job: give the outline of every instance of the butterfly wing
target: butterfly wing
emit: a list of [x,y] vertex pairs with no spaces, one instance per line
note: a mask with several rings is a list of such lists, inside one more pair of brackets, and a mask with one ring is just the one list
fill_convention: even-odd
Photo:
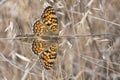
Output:
[[40,20],[39,20],[35,21],[35,23],[33,25],[33,33],[36,34],[45,34],[49,32],[47,27],[44,25],[43,24]]
[[32,45],[32,50],[35,54],[39,55],[47,49],[50,45],[50,43],[45,41],[43,41],[39,38],[35,39],[34,38]]
[[54,33],[55,36],[57,34],[58,36],[59,32],[58,21],[57,16],[53,7],[49,6],[44,10],[44,11],[41,17],[41,22],[42,20],[43,24],[45,24],[52,33]]
[[53,65],[55,61],[57,55],[58,47],[58,43],[54,43],[52,44],[51,45],[51,46],[43,52],[40,56],[40,57],[43,61],[42,62],[45,69],[49,70]]
[[39,55],[40,59],[43,59],[41,61],[43,66],[44,66],[45,69],[49,70],[53,65],[57,55],[58,47],[58,42],[53,42],[55,43],[51,42],[53,43],[49,42],[43,41],[40,39],[35,39],[32,44],[32,49],[35,54]]

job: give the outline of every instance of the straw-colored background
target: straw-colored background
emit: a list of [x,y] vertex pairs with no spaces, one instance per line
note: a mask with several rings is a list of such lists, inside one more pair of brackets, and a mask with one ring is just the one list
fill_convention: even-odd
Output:
[[[0,80],[120,80],[120,0],[0,0]],[[32,24],[35,20],[40,18],[42,11],[49,5],[50,5],[54,7],[56,11],[58,17],[60,30],[60,36],[67,35],[71,37],[71,38],[66,37],[62,37],[61,41],[59,41],[59,49],[56,61],[54,66],[53,69],[52,69],[48,71],[42,68],[42,66],[39,61],[38,56],[37,56],[32,52],[31,47],[31,43],[27,43],[12,39],[15,38],[15,35],[26,34],[31,34],[32,32]],[[99,34],[102,36],[83,36],[88,34],[90,35],[93,34]],[[103,34],[113,34],[111,35],[101,35]],[[78,37],[74,36],[78,34]]]

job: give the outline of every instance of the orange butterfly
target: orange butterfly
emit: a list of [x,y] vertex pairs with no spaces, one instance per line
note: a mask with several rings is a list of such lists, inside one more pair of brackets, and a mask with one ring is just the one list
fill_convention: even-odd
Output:
[[[17,37],[23,37],[27,36],[27,38],[22,38],[22,39],[20,38],[20,40],[25,41],[31,42],[32,40],[32,51],[39,56],[42,61],[42,63],[44,67],[44,68],[49,69],[52,67],[55,61],[57,55],[58,47],[59,43],[58,45],[59,36],[58,38],[59,33],[59,29],[58,24],[57,16],[53,7],[49,6],[44,10],[44,11],[42,15],[40,20],[35,21],[35,23],[33,25],[33,33],[32,35],[28,35],[22,36],[24,35],[18,35]],[[30,36],[31,38],[28,41],[28,39]]]

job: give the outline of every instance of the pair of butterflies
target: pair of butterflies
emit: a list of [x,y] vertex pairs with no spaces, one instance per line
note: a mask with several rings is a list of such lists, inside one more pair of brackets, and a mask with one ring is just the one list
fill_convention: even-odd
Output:
[[[39,56],[42,61],[42,63],[44,67],[44,68],[49,69],[52,67],[55,61],[57,55],[58,47],[59,46],[58,43],[59,36],[58,38],[59,33],[59,29],[58,24],[57,16],[53,7],[50,6],[46,7],[41,17],[42,18],[36,21],[35,22],[33,25],[33,34],[31,35],[27,35],[28,39],[30,37],[31,37],[32,43],[32,50],[35,54]],[[18,37],[23,37],[23,35],[17,35],[19,36],[15,36]],[[27,39],[27,38],[24,38],[19,40],[23,40],[23,41]]]

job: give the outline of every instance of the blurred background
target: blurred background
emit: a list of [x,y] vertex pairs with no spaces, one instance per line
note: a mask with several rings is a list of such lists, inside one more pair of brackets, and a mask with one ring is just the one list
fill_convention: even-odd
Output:
[[[120,0],[0,0],[0,80],[120,80]],[[58,17],[59,24],[60,30],[59,36],[61,36],[61,40],[59,42],[59,48],[56,60],[54,65],[52,69],[50,70],[45,70],[41,64],[38,56],[37,56],[33,53],[31,49],[31,44],[33,43],[28,43],[22,42],[16,39],[15,36],[17,35],[32,34],[32,24],[33,24],[35,20],[40,19],[41,15],[46,7],[50,5],[54,7],[55,10]]]

